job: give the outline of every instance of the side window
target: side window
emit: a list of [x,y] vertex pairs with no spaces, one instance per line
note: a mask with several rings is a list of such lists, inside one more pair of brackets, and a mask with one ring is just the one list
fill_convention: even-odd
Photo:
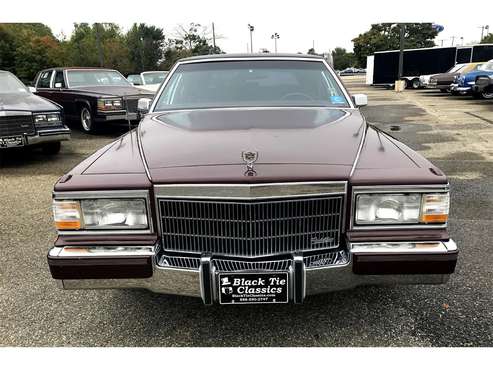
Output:
[[56,71],[56,74],[54,80],[54,87],[57,88],[66,88],[63,74],[63,71]]
[[49,71],[45,71],[41,72],[40,76],[37,83],[37,88],[50,88],[50,82],[52,74],[53,71],[51,70]]

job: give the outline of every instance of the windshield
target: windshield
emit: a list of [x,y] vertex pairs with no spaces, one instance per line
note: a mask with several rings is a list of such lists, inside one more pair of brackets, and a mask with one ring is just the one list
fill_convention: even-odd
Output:
[[489,71],[493,71],[493,60],[491,60],[481,65],[478,69],[478,70]]
[[112,70],[68,70],[67,73],[67,77],[68,83],[70,87],[91,86],[127,86],[131,85],[119,72]]
[[146,72],[142,73],[143,78],[146,85],[151,84],[161,84],[165,79],[168,73],[169,72]]
[[155,111],[179,109],[226,107],[267,106],[303,106],[346,107],[350,106],[341,89],[332,75],[323,63],[319,61],[308,61],[250,60],[242,61],[201,62],[180,65],[173,74],[156,103]]
[[24,84],[13,75],[11,73],[7,72],[0,72],[0,93],[17,93],[22,92],[26,93],[27,89]]

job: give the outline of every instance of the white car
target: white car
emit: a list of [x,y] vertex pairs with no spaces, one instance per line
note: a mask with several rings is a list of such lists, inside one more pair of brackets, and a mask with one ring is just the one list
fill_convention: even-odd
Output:
[[155,93],[158,89],[161,84],[165,79],[169,71],[147,71],[139,74],[132,74],[127,76],[128,81],[135,86],[139,86],[139,88]]

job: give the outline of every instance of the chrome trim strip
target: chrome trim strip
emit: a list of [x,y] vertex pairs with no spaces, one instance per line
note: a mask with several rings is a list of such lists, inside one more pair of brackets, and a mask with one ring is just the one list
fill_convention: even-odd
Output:
[[54,257],[65,257],[69,258],[74,257],[80,258],[81,257],[89,258],[98,257],[107,257],[111,258],[116,257],[131,257],[154,256],[156,253],[156,246],[79,246],[67,246],[63,247],[54,247],[49,252],[49,256]]
[[[441,241],[423,242],[367,242],[350,243],[349,245],[351,254],[414,254],[445,254],[450,252],[454,252],[458,249],[454,241],[450,240],[448,245]],[[454,245],[456,249],[453,249]]]
[[349,230],[381,230],[404,229],[443,229],[447,227],[449,223],[439,224],[407,224],[385,225],[355,225],[354,219],[355,217],[356,199],[356,195],[361,194],[409,193],[426,193],[449,192],[449,184],[423,185],[399,185],[365,186],[354,186],[352,189],[350,215],[350,225]]
[[295,197],[304,197],[343,194],[345,196],[347,189],[347,182],[343,181],[335,181],[333,182],[308,182],[274,183],[248,184],[186,184],[156,185],[154,186],[156,197],[189,199],[188,198],[199,199],[227,199],[244,200],[267,199]]
[[353,163],[351,170],[349,174],[350,179],[353,175],[356,169],[362,150],[364,146],[367,134],[368,129],[368,125],[366,120],[367,119],[363,117],[365,127],[364,128],[361,140],[354,160]]
[[147,211],[148,223],[148,228],[144,229],[123,229],[113,230],[109,229],[103,230],[92,229],[86,230],[69,231],[59,230],[58,235],[100,235],[137,234],[150,234],[154,232],[153,220],[152,217],[150,197],[148,190],[110,190],[108,191],[79,191],[57,192],[53,192],[53,200],[73,200],[96,199],[121,199],[134,198],[145,199]]
[[141,139],[141,125],[139,124],[136,131],[137,137],[137,141],[139,153],[147,176],[150,182],[151,181],[152,183],[152,180],[150,172],[146,158],[143,149],[143,147]]

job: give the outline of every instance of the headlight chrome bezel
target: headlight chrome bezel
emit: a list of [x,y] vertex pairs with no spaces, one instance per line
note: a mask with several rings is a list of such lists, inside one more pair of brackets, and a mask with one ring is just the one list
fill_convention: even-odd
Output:
[[[153,220],[151,214],[151,207],[149,193],[147,190],[131,190],[127,191],[99,191],[77,192],[54,192],[53,197],[53,204],[58,201],[74,202],[78,203],[81,214],[81,227],[78,229],[60,229],[56,228],[59,235],[83,235],[106,234],[150,234],[154,232]],[[143,228],[117,227],[85,227],[82,203],[89,200],[110,200],[110,199],[126,201],[133,200],[143,200],[145,207],[145,214],[147,218],[147,226]]]
[[33,113],[33,122],[36,127],[44,127],[59,126],[63,124],[63,120],[62,113],[58,111],[54,111],[52,112],[39,112]]
[[[357,186],[352,189],[350,216],[350,230],[375,230],[400,229],[447,228],[448,220],[440,223],[436,222],[424,222],[422,218],[423,202],[425,195],[436,194],[440,195],[445,194],[449,195],[449,189],[448,185],[417,185],[415,186],[405,185],[399,186]],[[421,195],[421,203],[419,209],[418,222],[388,223],[357,223],[356,219],[357,209],[357,199],[358,195],[366,195],[368,194],[381,195],[389,194],[417,194]],[[448,215],[450,211],[448,207]],[[450,199],[448,195],[449,204]]]
[[97,101],[97,110],[100,112],[110,112],[121,111],[125,110],[125,109],[123,105],[123,98],[98,98]]

